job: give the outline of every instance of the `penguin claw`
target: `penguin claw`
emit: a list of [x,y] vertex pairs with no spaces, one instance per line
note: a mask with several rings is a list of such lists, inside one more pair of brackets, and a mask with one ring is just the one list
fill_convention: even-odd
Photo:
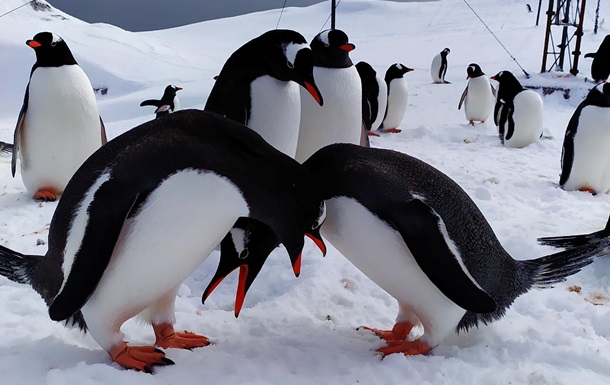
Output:
[[123,341],[122,343],[112,349],[108,352],[116,363],[127,369],[132,369],[151,374],[153,373],[152,367],[156,365],[160,366],[173,365],[173,361],[165,357],[165,353],[153,346],[136,346],[132,347],[127,345],[127,343]]
[[173,326],[170,324],[162,324],[160,325],[153,325],[156,337],[155,345],[164,348],[170,348],[191,349],[210,345],[210,340],[206,337],[189,331],[179,332],[175,332]]
[[385,341],[389,343],[401,342],[405,340],[411,331],[415,324],[408,322],[397,322],[391,330],[384,330],[363,326],[361,328],[372,332]]
[[39,190],[34,194],[33,199],[35,200],[48,202],[52,202],[57,200],[57,196],[49,191],[47,190]]

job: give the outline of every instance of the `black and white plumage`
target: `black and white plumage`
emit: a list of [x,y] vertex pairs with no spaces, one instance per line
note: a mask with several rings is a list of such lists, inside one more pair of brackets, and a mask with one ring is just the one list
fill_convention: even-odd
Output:
[[451,52],[449,48],[444,48],[441,52],[434,57],[431,64],[430,71],[433,83],[451,83],[445,80],[445,76],[447,71],[448,65],[447,55]]
[[610,125],[610,84],[605,82],[591,89],[584,101],[578,106],[569,121],[564,138],[561,161],[561,174],[559,184],[564,190],[579,190],[594,193],[610,193],[610,154],[608,150],[610,146],[610,133],[607,129]]
[[414,70],[400,63],[394,63],[386,71],[384,79],[386,83],[388,93],[387,102],[387,106],[383,121],[380,127],[379,131],[397,133],[402,131],[398,128],[402,121],[407,108],[408,98],[408,84],[404,75]]
[[163,94],[160,100],[153,99],[149,99],[144,101],[140,103],[140,106],[153,106],[157,107],[155,110],[156,118],[169,114],[180,108],[179,99],[176,93],[184,88],[173,85],[168,85],[165,89]]
[[23,182],[27,190],[35,199],[53,201],[61,195],[66,185],[76,170],[86,158],[106,142],[105,128],[100,116],[92,85],[85,73],[77,63],[66,43],[60,36],[50,32],[40,32],[25,43],[35,50],[37,62],[32,67],[22,107],[20,111],[14,134],[14,148],[11,167],[12,175],[15,176],[17,163],[19,159]]
[[537,92],[525,89],[510,71],[502,71],[490,78],[495,80],[499,83],[496,103],[494,109],[494,121],[497,126],[500,140],[504,146],[514,148],[521,148],[535,142],[542,136],[543,130],[543,101],[541,97]]
[[151,347],[127,347],[119,328],[125,321],[139,314],[144,321],[151,323],[157,337],[156,346],[190,348],[207,345],[207,338],[191,333],[177,333],[173,331],[175,295],[182,281],[200,265],[241,216],[262,222],[271,229],[293,260],[298,260],[304,244],[303,236],[319,223],[324,206],[313,190],[313,181],[297,162],[276,150],[250,129],[212,113],[194,110],[181,110],[161,119],[154,119],[122,134],[94,153],[73,176],[56,210],[49,228],[48,250],[45,256],[23,255],[4,247],[0,247],[0,274],[16,281],[30,284],[48,304],[50,319],[79,323],[117,362],[126,367],[149,371],[153,365],[168,364],[162,352]]
[[294,30],[277,30],[269,31],[250,41],[235,51],[226,61],[210,93],[204,109],[221,115],[250,127],[277,149],[294,158],[297,146],[301,106],[299,85],[307,90],[309,98],[318,105],[323,105],[323,98],[314,80],[312,52],[304,37]]
[[384,116],[387,105],[387,86],[383,78],[379,76],[372,66],[368,62],[361,61],[355,65],[360,77],[362,85],[362,121],[367,132],[377,130],[380,126]]
[[593,58],[591,66],[591,76],[594,82],[598,83],[607,80],[610,74],[610,35],[606,35],[606,36],[598,48],[597,52],[588,53],[583,56],[586,58]]
[[472,62],[467,68],[467,75],[468,83],[461,96],[458,106],[458,111],[464,103],[464,111],[466,119],[472,126],[477,121],[484,123],[492,112],[494,105],[496,95],[496,91],[490,83],[489,79],[484,73],[478,64]]
[[[514,260],[501,245],[488,222],[464,190],[442,172],[415,158],[395,151],[342,144],[337,144],[321,149],[303,164],[314,176],[322,188],[322,196],[327,205],[327,216],[321,230],[322,236],[366,275],[399,301],[399,312],[394,330],[385,332],[375,331],[393,344],[378,350],[385,354],[400,352],[407,354],[426,353],[453,333],[501,318],[516,298],[535,287],[546,287],[563,280],[587,265],[608,246],[610,240],[531,260]],[[405,340],[412,326],[422,323],[424,336],[414,341]]]

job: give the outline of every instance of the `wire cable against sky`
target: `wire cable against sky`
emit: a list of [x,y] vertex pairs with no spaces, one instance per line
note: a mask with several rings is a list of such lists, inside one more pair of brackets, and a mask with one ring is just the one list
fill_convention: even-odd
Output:
[[[332,15],[332,9],[331,12],[322,26],[319,32],[318,33],[322,31],[330,19]],[[338,0],[336,4],[335,9],[336,10],[341,2],[341,0]]]
[[30,0],[32,1],[28,1],[28,2],[21,5],[1,15],[0,16],[1,17],[5,16],[23,7],[36,1],[37,0]]
[[288,0],[284,0],[283,6],[282,6],[280,14],[277,22],[275,30],[276,29],[278,29],[279,24],[283,14],[287,1]]
[[515,62],[518,66],[523,72],[526,76],[528,79],[530,76],[526,71],[518,62],[516,59],[508,50],[487,25],[482,19],[470,5],[467,0],[463,0],[464,2],[470,9],[481,22],[490,33]]

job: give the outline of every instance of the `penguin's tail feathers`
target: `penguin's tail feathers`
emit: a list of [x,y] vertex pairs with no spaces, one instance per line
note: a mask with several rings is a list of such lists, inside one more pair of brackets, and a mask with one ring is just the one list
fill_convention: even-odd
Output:
[[24,255],[0,245],[0,274],[12,281],[25,284],[31,284],[31,273],[35,267],[41,256]]
[[538,243],[559,248],[569,248],[576,247],[603,240],[604,239],[610,239],[610,217],[604,229],[593,233],[587,234],[564,236],[548,237],[538,238]]

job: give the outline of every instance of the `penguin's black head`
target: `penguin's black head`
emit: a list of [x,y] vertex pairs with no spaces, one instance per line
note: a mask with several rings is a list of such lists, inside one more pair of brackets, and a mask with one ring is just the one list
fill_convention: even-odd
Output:
[[355,49],[355,45],[349,42],[347,34],[340,30],[334,29],[332,30],[326,30],[321,32],[315,36],[310,45],[313,52],[313,64],[316,66],[330,68],[347,68],[353,65],[348,53]]
[[68,65],[77,64],[70,50],[64,40],[59,36],[51,32],[40,32],[34,36],[32,40],[27,40],[26,44],[35,50],[37,61],[34,67],[58,67],[64,65]]
[[396,64],[391,65],[386,72],[385,77],[386,84],[387,83],[394,79],[401,78],[407,73],[413,71],[413,69],[405,66],[403,64],[399,63],[394,63]]
[[446,48],[442,50],[440,54],[441,54],[441,56],[445,57],[450,53],[450,49],[448,48]]
[[164,91],[163,98],[169,97],[172,98],[176,95],[176,92],[182,90],[183,88],[173,85],[168,85],[165,89]]
[[505,102],[511,102],[518,93],[524,90],[524,89],[520,83],[516,78],[510,71],[505,70],[499,72],[495,75],[490,78],[492,80],[496,80],[499,84],[498,92],[497,96],[498,100]]
[[371,65],[366,62],[362,61],[359,61],[355,66],[362,80],[363,79],[375,79],[376,73],[376,72]]
[[485,75],[484,74],[479,65],[475,63],[471,63],[467,68],[467,79],[469,78],[473,78],[481,76]]

